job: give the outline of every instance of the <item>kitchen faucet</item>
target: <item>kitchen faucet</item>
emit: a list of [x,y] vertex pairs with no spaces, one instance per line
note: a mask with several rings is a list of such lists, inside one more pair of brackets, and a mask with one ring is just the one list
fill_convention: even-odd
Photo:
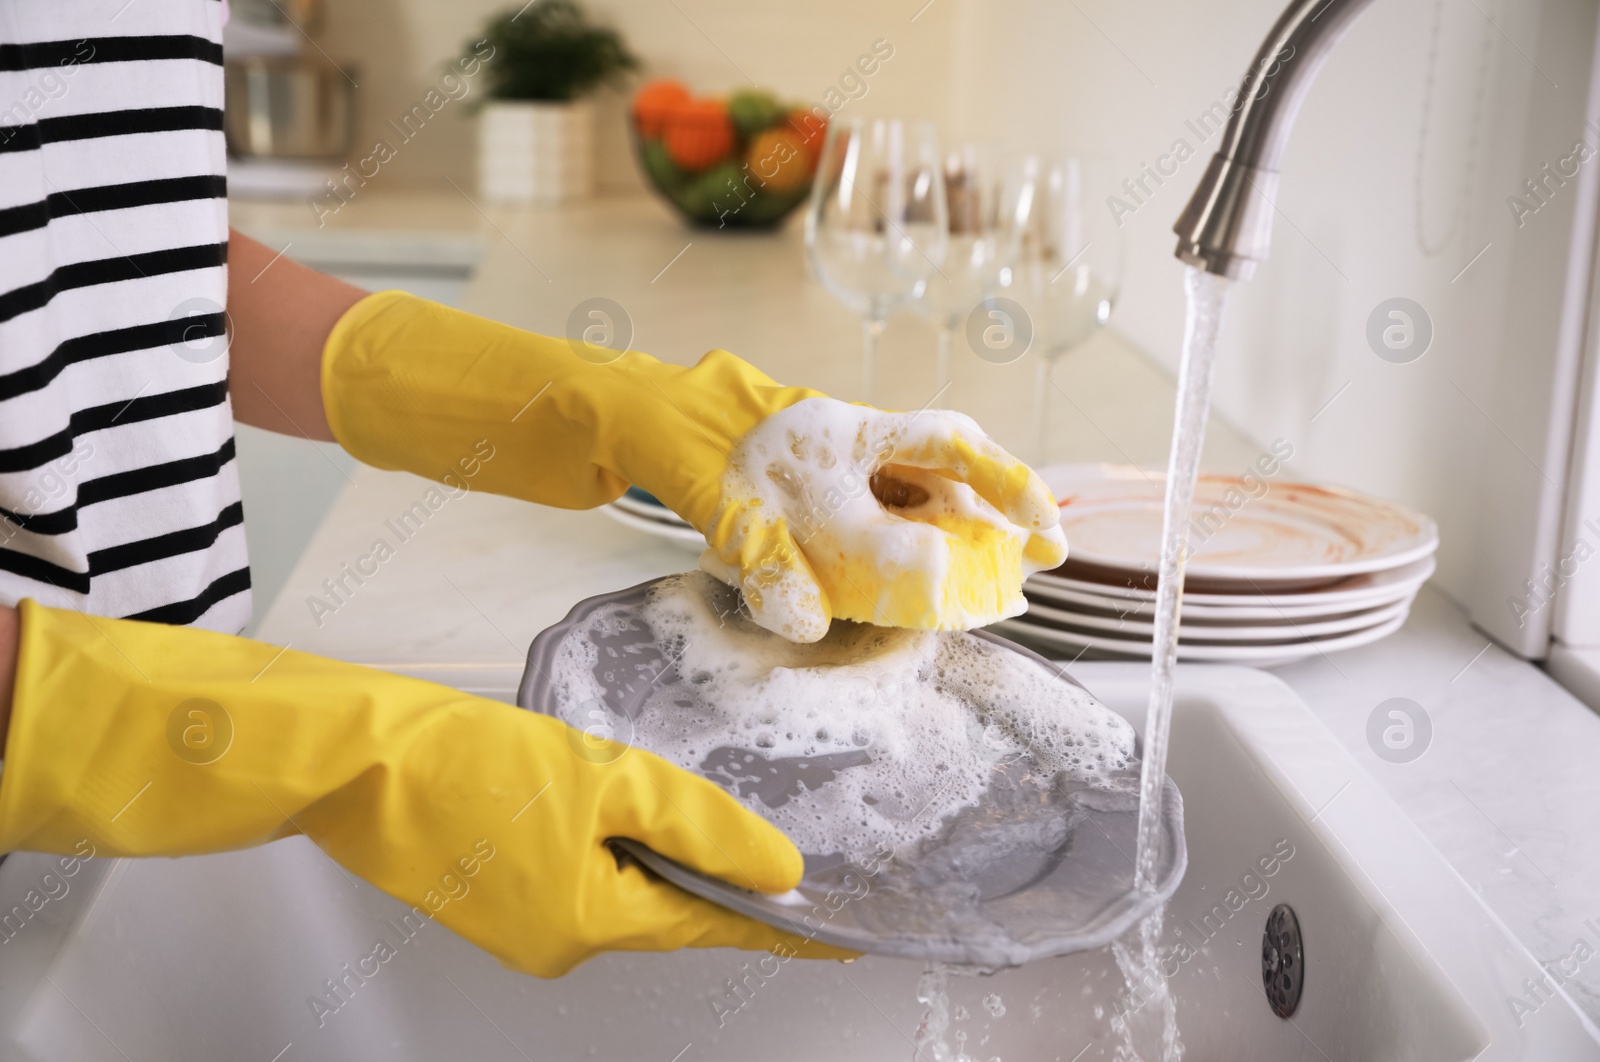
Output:
[[1279,162],[1301,102],[1325,59],[1352,22],[1373,0],[1293,0],[1264,40],[1242,84],[1219,151],[1212,158],[1196,190],[1174,226],[1179,239],[1175,254],[1183,262],[1211,273],[1246,280],[1269,250],[1279,177]]

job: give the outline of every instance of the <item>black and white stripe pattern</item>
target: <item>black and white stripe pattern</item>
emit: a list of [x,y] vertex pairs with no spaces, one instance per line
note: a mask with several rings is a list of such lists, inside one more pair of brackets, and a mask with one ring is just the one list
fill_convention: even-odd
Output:
[[0,0],[0,603],[29,597],[58,607],[236,632],[250,619],[249,577],[228,393],[225,321],[227,238],[221,37],[226,5],[217,0]]

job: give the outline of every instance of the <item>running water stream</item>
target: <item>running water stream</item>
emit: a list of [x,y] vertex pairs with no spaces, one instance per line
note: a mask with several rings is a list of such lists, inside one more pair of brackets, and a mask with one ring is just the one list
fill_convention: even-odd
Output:
[[1152,681],[1145,726],[1135,887],[1144,891],[1153,888],[1162,836],[1161,798],[1168,748],[1183,578],[1188,550],[1190,515],[1208,417],[1216,346],[1231,279],[1187,266],[1185,273],[1187,311],[1175,410],[1175,420],[1166,480],[1152,655]]
[[[1163,835],[1161,805],[1171,719],[1183,578],[1188,549],[1190,513],[1207,423],[1216,347],[1230,279],[1189,267],[1185,275],[1187,313],[1180,367],[1173,436],[1166,480],[1152,659],[1152,681],[1144,732],[1139,829],[1135,866],[1135,889],[1153,889]],[[1176,1023],[1176,1002],[1161,971],[1159,944],[1164,912],[1158,909],[1139,924],[1134,933],[1113,945],[1113,952],[1135,1005],[1119,1015],[1114,1024],[1122,1042],[1115,1057],[1119,1060],[1158,1059],[1162,1062],[1181,1062],[1183,1050]]]
[[[1191,510],[1207,422],[1216,348],[1230,279],[1189,267],[1185,274],[1187,313],[1180,366],[1173,437],[1166,480],[1153,651],[1152,685],[1147,711],[1142,762],[1138,846],[1135,859],[1135,889],[1153,889],[1163,836],[1161,808],[1173,700],[1179,616]],[[1184,1051],[1176,1024],[1176,1001],[1161,970],[1159,942],[1165,913],[1159,908],[1111,948],[1127,987],[1128,1001],[1111,1020],[1121,1042],[1112,1057],[1118,1062],[1181,1062]],[[932,962],[918,984],[918,998],[926,1010],[913,1042],[915,1060],[964,1062],[968,1057],[959,1042],[953,1051],[945,1038],[951,1024],[948,983],[951,968]]]

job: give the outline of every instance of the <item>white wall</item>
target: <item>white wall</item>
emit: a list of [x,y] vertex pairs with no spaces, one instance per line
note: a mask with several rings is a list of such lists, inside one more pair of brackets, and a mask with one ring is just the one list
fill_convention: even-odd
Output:
[[[1561,477],[1565,436],[1549,415],[1551,396],[1569,386],[1557,331],[1577,184],[1570,182],[1519,229],[1505,201],[1547,160],[1554,162],[1582,133],[1596,12],[1592,0],[1379,0],[1354,26],[1310,92],[1287,153],[1271,260],[1233,295],[1217,382],[1217,409],[1260,441],[1282,436],[1295,444],[1294,471],[1409,502],[1440,519],[1440,583],[1505,641],[1523,633],[1493,625],[1526,571],[1507,559],[1524,549],[1553,549],[1556,515],[1548,508]],[[1127,177],[1184,138],[1197,153],[1125,220],[1130,262],[1115,324],[1161,361],[1174,366],[1183,323],[1180,272],[1170,228],[1217,142],[1203,143],[1185,124],[1238,80],[1282,4],[1277,0],[1213,0],[1204,4],[955,0],[951,125],[961,134],[1112,156]],[[1414,298],[1431,314],[1436,334],[1428,354],[1407,366],[1384,362],[1369,349],[1364,333],[1372,307],[1392,295]],[[1457,275],[1487,243],[1490,249],[1463,275]]]
[[[590,0],[585,4],[597,19],[619,29],[644,65],[634,82],[657,76],[677,77],[701,93],[727,93],[754,82],[786,99],[814,103],[877,38],[887,39],[896,51],[869,81],[865,96],[849,105],[853,112],[941,119],[946,107],[945,79],[951,44],[949,0],[937,0],[912,21],[920,4],[885,0],[820,0],[778,3],[737,0]],[[328,0],[326,26],[317,41],[336,61],[355,63],[360,90],[360,155],[384,132],[385,121],[408,111],[491,15],[518,5],[506,0]],[[443,110],[386,170],[397,182],[441,182],[447,174],[469,189],[473,186],[474,129],[467,105],[471,95]],[[627,92],[609,92],[600,97],[599,180],[603,191],[642,188],[623,120]]]

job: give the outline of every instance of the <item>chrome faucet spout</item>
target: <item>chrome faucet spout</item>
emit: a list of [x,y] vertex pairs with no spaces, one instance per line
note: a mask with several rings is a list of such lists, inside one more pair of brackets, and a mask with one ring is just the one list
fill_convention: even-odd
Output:
[[1246,280],[1269,251],[1282,152],[1300,105],[1323,62],[1348,27],[1373,0],[1292,0],[1264,41],[1242,83],[1219,150],[1212,158],[1198,187],[1173,228],[1179,237],[1176,254],[1182,261],[1212,273]]

